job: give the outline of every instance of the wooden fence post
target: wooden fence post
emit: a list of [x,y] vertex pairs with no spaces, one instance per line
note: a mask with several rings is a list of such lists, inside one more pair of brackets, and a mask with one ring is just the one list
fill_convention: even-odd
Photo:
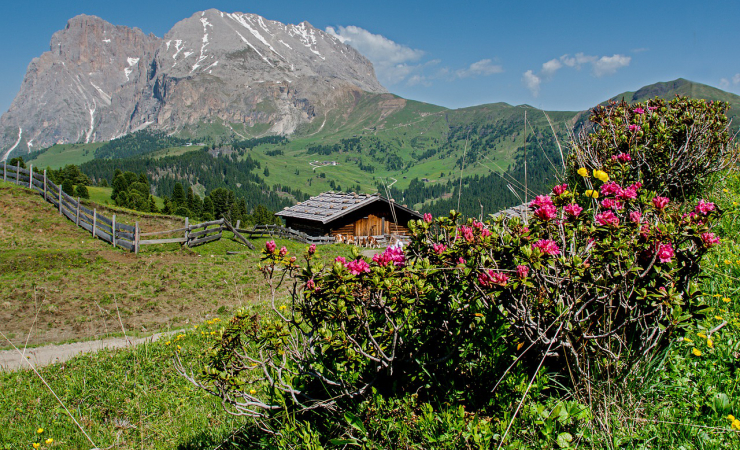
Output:
[[139,226],[139,222],[135,222],[135,227],[134,244],[134,248],[135,254],[138,254],[139,249],[140,231]]
[[113,248],[116,248],[116,216],[117,215],[113,214],[112,219],[112,242]]
[[80,199],[78,196],[77,200],[76,217],[76,226],[79,227],[80,217]]
[[189,219],[187,216],[185,219],[185,241],[184,245],[186,245],[188,244],[189,232]]
[[58,186],[59,192],[58,201],[59,209],[59,213],[61,216],[62,212],[62,194],[63,190],[61,185]]
[[7,161],[3,161],[3,181],[7,181]]
[[47,190],[47,172],[45,168],[44,171],[44,180],[43,182],[44,198],[47,202],[48,201]]
[[240,220],[237,220],[236,227],[234,228],[239,229],[240,227]]
[[20,162],[18,162],[16,166],[16,183],[17,185],[21,185],[20,178]]
[[96,237],[96,227],[97,217],[96,208],[94,208],[93,214],[93,218],[92,235],[93,239],[97,238]]
[[29,189],[33,188],[33,165],[30,165],[29,168]]

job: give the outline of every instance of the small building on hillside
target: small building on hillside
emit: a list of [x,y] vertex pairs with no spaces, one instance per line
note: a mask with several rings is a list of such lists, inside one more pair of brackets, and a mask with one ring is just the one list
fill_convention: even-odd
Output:
[[418,212],[397,204],[377,194],[369,195],[364,194],[327,192],[276,213],[276,215],[284,219],[287,227],[300,231],[312,236],[368,236],[391,235],[404,236],[409,234],[408,224],[410,220],[422,219],[422,215]]

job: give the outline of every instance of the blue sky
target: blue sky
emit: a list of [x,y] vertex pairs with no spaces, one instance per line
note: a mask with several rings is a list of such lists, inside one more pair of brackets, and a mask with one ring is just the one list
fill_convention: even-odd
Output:
[[14,2],[12,9],[5,7],[6,18],[1,28],[4,67],[0,74],[0,111],[6,111],[17,93],[30,60],[47,50],[52,33],[65,27],[67,19],[81,13],[96,15],[114,24],[136,27],[161,37],[178,21],[206,8],[253,13],[285,23],[308,21],[315,27],[335,33],[374,61],[380,82],[392,92],[404,97],[454,108],[494,102],[524,103],[550,110],[582,110],[617,94],[659,81],[667,81],[682,77],[740,94],[740,26],[740,1],[623,1],[619,2],[553,1],[395,1],[340,2],[312,1],[182,1],[175,2],[130,0],[118,2],[84,1],[42,1]]

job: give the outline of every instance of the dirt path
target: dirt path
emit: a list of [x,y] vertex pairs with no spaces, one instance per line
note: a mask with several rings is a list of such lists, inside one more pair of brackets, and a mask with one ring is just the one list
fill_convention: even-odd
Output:
[[111,338],[56,345],[50,345],[26,349],[24,356],[15,350],[8,350],[0,351],[0,371],[6,371],[22,369],[31,369],[30,365],[23,361],[26,357],[36,368],[67,360],[82,353],[96,352],[105,348],[109,349],[122,348],[132,345],[137,345],[158,340],[160,337],[174,333],[176,331],[169,331],[142,338],[131,338],[127,340],[123,338]]

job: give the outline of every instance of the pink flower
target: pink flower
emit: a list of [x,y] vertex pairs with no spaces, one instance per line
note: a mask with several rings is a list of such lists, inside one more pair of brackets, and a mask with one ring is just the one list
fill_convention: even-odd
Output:
[[391,263],[396,266],[400,266],[404,265],[405,261],[405,255],[401,247],[397,247],[392,246],[387,248],[382,254],[375,254],[373,257],[373,262],[383,267]]
[[713,234],[715,233],[711,233],[707,232],[709,233],[702,233],[700,236],[706,247],[711,247],[720,243],[720,240]]
[[266,249],[268,253],[274,253],[277,247],[275,242],[274,241],[270,241],[266,242]]
[[336,257],[334,261],[337,262],[341,263],[342,265],[346,265],[346,259],[343,257],[339,256],[337,257]]
[[656,106],[650,106],[649,105],[648,110],[653,111],[657,110],[659,108]]
[[534,212],[535,216],[541,220],[546,221],[553,219],[557,216],[557,209],[554,205],[550,204],[551,205],[545,205],[541,207]]
[[665,208],[668,204],[669,202],[669,198],[657,196],[652,199],[652,202],[656,209],[661,210]]
[[666,244],[659,244],[657,255],[660,262],[663,263],[670,263],[675,255],[672,245],[670,243]]
[[525,278],[528,276],[529,270],[528,266],[522,265],[518,265],[516,269],[517,270],[517,274],[519,278]]
[[572,203],[567,205],[563,208],[566,213],[573,217],[578,217],[579,215],[583,210],[583,208],[579,206],[579,205],[575,203]]
[[610,209],[622,209],[623,205],[622,202],[612,199],[606,198],[601,201],[601,205],[603,208]]
[[632,124],[630,125],[629,126],[629,131],[640,131],[641,129],[642,128],[638,125]]
[[474,235],[473,230],[471,227],[465,226],[464,225],[459,228],[459,230],[467,242],[472,242],[474,239]]
[[561,195],[565,192],[566,192],[568,188],[568,184],[562,184],[560,185],[556,185],[552,190],[555,195]]
[[310,290],[315,290],[315,283],[313,279],[310,279],[306,282],[305,289]]
[[359,275],[359,274],[364,272],[366,273],[370,272],[370,266],[365,260],[361,259],[356,260],[352,261],[345,266],[350,270],[351,274],[355,275]]
[[315,254],[316,250],[316,246],[315,244],[311,244],[308,249],[309,256]]
[[700,213],[706,216],[711,211],[715,210],[716,205],[714,203],[710,202],[706,202],[705,200],[701,199],[696,207],[695,210],[698,213]]
[[434,252],[439,255],[441,255],[447,248],[447,246],[443,244],[434,244],[433,247]]
[[459,264],[463,265],[466,264],[466,260],[464,258],[460,257],[459,256],[458,263]]
[[484,228],[481,232],[481,236],[484,237],[484,238],[492,235],[492,233],[488,228]]
[[605,183],[601,188],[601,194],[605,196],[610,195],[615,195],[619,194],[622,190],[621,186],[615,182],[611,182]]
[[630,217],[630,221],[636,224],[637,224],[641,223],[642,213],[638,211],[632,211],[634,212],[630,212],[629,217]]
[[550,255],[556,255],[560,254],[560,249],[558,245],[552,240],[548,239],[542,239],[532,245],[532,248],[538,248],[543,253]]
[[548,205],[552,205],[553,203],[551,197],[547,195],[539,195],[541,196],[536,196],[536,198],[530,203],[530,207],[535,208],[542,207]]
[[637,197],[637,190],[634,186],[634,185],[624,189],[623,189],[617,194],[617,198],[622,199],[620,200],[636,199]]
[[279,251],[280,256],[285,256],[288,252],[287,248],[284,245],[282,248],[281,246],[280,253]]
[[617,161],[623,164],[632,160],[631,156],[627,153],[621,153],[617,155],[612,155],[611,158],[613,161]]
[[619,225],[619,218],[615,215],[613,211],[609,210],[599,214],[595,216],[595,220],[602,226],[607,225],[615,226],[615,227]]
[[635,182],[634,184],[629,187],[631,188],[635,188],[633,189],[638,190],[642,187],[642,183],[640,182]]
[[530,229],[527,227],[525,226],[521,228],[520,231],[521,234],[525,234],[530,232]]
[[633,109],[633,112],[640,115],[645,113],[645,110],[642,108],[638,107],[638,108]]
[[424,220],[426,223],[430,223],[433,221],[433,217],[432,214],[428,213],[425,213],[423,216]]
[[478,279],[480,284],[484,286],[489,286],[495,284],[495,285],[506,286],[509,278],[505,273],[495,272],[491,269],[486,271],[479,274]]
[[484,224],[482,222],[475,220],[473,222],[473,227],[477,228],[479,231],[483,229],[484,228]]
[[294,256],[292,257],[291,257],[289,261],[291,262],[289,263],[295,263],[296,259],[296,257]]

